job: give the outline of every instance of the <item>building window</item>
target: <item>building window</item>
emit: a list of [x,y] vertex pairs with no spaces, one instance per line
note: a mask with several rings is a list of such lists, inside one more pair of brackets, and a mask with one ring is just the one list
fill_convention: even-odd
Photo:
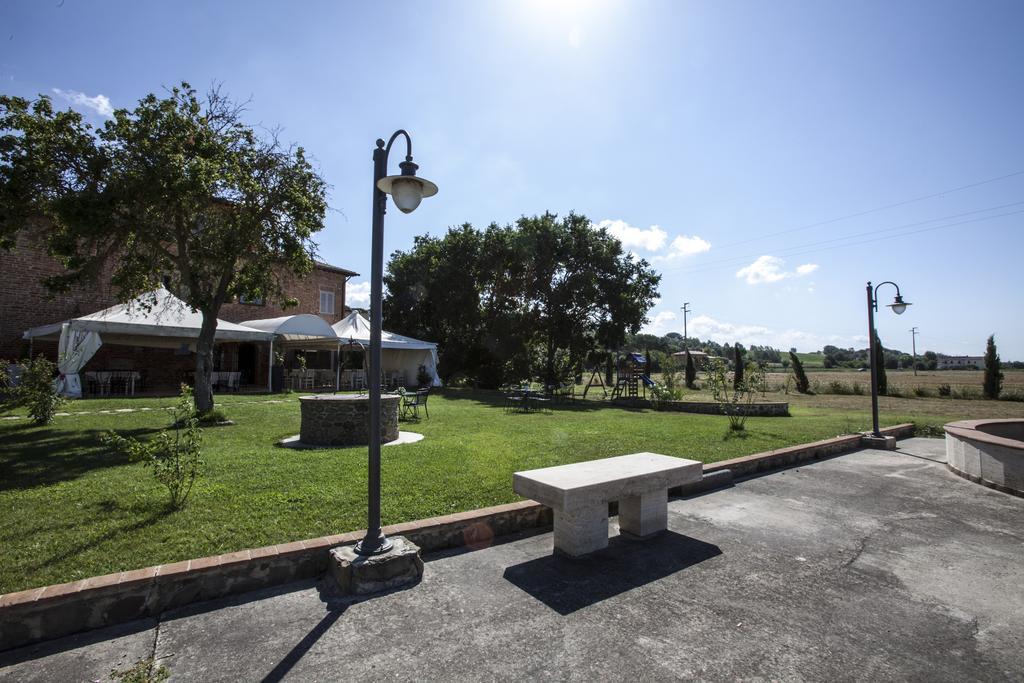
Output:
[[326,314],[333,315],[335,311],[335,295],[333,291],[331,291],[320,289],[320,314]]

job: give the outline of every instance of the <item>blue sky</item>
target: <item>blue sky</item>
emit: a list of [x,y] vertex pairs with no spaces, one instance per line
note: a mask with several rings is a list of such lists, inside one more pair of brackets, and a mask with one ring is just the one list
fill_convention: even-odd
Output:
[[866,340],[865,281],[896,280],[913,306],[900,318],[883,309],[877,321],[885,345],[910,349],[910,327],[919,327],[918,348],[980,355],[987,335],[995,332],[1003,359],[1024,359],[1024,94],[1024,4],[1017,2],[642,2],[578,1],[306,3],[7,1],[0,9],[0,80],[3,92],[26,96],[45,93],[101,122],[109,107],[131,107],[141,96],[186,79],[201,89],[216,81],[237,98],[251,98],[248,121],[283,128],[283,137],[307,147],[332,188],[327,228],[319,237],[322,259],[363,273],[352,288],[357,305],[369,270],[371,156],[374,140],[402,127],[411,131],[421,174],[437,182],[441,192],[410,215],[388,212],[385,251],[410,248],[413,236],[463,223],[511,222],[522,214],[577,211],[609,227],[665,275],[648,330],[662,333],[682,328],[678,306],[691,302],[690,332],[702,337],[813,350],[827,344],[863,346]]

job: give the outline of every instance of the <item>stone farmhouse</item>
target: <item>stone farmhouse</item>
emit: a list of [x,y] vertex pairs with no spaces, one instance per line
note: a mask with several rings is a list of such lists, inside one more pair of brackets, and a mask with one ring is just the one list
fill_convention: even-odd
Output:
[[[42,278],[61,272],[62,266],[47,254],[45,247],[23,236],[10,252],[0,251],[0,359],[14,360],[41,353],[56,361],[57,346],[55,342],[34,341],[32,345],[22,337],[26,330],[97,312],[118,303],[107,278],[102,277],[90,286],[76,288],[65,294],[52,294],[41,283]],[[219,318],[233,323],[300,313],[315,314],[332,325],[346,316],[346,287],[348,280],[359,273],[318,261],[313,272],[303,278],[287,277],[285,292],[299,301],[297,306],[283,313],[280,307],[261,301],[237,301],[221,308]],[[143,390],[171,391],[194,370],[194,355],[179,349],[104,345],[88,363],[85,370],[135,370],[141,373]],[[241,373],[241,385],[266,385],[269,371],[269,360],[265,351],[260,352],[254,343],[218,343],[214,369]],[[314,355],[306,359],[310,367],[317,367],[321,360],[330,366],[329,352],[321,359]]]

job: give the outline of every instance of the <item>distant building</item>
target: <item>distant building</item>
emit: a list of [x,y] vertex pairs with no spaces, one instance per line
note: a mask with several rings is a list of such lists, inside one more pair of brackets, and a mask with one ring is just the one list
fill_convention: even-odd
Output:
[[942,354],[937,354],[937,369],[941,370],[956,369],[967,369],[969,368],[980,369],[984,367],[984,356],[950,356]]

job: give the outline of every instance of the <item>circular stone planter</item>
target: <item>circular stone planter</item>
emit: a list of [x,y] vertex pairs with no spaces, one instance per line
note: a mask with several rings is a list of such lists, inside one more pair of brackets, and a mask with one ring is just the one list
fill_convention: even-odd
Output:
[[1018,419],[1001,420],[968,420],[944,424],[946,445],[947,467],[955,473],[970,480],[998,490],[1024,497],[1024,420]]
[[[301,412],[300,441],[302,445],[326,447],[364,445],[369,443],[369,396],[357,394],[325,394],[299,397]],[[400,397],[396,394],[385,394],[381,397],[380,440],[382,444],[399,439],[398,418]]]

